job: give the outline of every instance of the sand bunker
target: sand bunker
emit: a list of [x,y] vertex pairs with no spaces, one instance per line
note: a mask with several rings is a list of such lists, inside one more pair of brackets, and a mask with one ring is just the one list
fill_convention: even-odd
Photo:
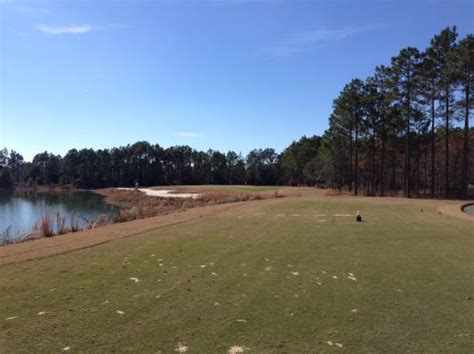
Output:
[[242,353],[246,350],[248,349],[248,348],[241,346],[232,346],[228,351],[229,354],[235,354]]
[[[178,191],[174,190],[155,190],[147,188],[138,188],[137,190],[144,193],[149,196],[159,197],[164,198],[190,198],[195,199],[199,198],[200,194],[196,193],[179,193]],[[116,188],[119,190],[133,191],[136,188]]]

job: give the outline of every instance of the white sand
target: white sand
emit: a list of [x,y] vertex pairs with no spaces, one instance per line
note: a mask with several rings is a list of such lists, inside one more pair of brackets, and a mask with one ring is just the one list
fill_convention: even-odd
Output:
[[[174,190],[155,190],[147,188],[138,188],[139,191],[144,193],[149,196],[152,196],[166,198],[190,198],[195,199],[199,198],[200,194],[196,193],[179,193],[178,191]],[[136,189],[134,188],[116,188],[119,190],[125,190],[132,191]]]
[[235,346],[235,345],[230,348],[229,348],[228,352],[229,354],[233,354],[244,353],[248,348],[241,346]]

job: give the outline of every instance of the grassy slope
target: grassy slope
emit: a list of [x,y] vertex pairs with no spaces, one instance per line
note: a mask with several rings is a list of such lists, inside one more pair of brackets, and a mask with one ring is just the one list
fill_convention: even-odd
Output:
[[[226,352],[232,344],[249,347],[251,352],[338,351],[326,341],[341,342],[347,352],[470,352],[474,343],[474,299],[473,265],[474,247],[474,228],[472,223],[438,215],[434,202],[328,198],[324,202],[307,199],[285,199],[252,203],[217,215],[119,240],[93,248],[39,260],[0,267],[0,352],[19,351],[56,351],[68,345],[72,351],[110,351],[173,352],[179,342],[189,346],[189,352]],[[351,217],[329,217],[320,215],[353,213],[359,209],[368,222],[356,224]],[[349,272],[354,273],[357,282],[347,278]],[[129,277],[136,277],[141,281],[134,283]],[[19,316],[12,320],[5,320],[10,316]],[[46,311],[42,317],[36,313]]]

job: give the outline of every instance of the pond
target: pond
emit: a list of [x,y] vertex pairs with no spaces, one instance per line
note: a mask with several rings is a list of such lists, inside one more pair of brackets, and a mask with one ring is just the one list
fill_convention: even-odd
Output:
[[72,220],[79,228],[83,228],[90,221],[97,219],[101,214],[105,214],[109,219],[118,211],[118,208],[105,202],[103,196],[89,192],[36,192],[0,191],[0,244],[8,228],[8,234],[13,237],[30,233],[38,221],[46,215],[49,215],[52,221],[53,230],[57,229],[56,222],[58,213],[65,218],[65,223],[68,227]]
[[468,205],[464,207],[463,208],[463,212],[464,212],[469,215],[474,217],[474,204],[469,204],[471,205]]

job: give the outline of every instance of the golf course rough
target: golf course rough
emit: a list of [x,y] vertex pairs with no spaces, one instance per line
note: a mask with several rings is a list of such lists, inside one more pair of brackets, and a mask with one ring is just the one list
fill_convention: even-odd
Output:
[[[34,260],[0,266],[0,352],[107,352],[111,351],[215,353],[302,352],[346,351],[351,352],[470,352],[474,346],[474,267],[474,223],[438,213],[439,201],[340,197],[329,198],[310,197],[267,200],[244,204],[185,222],[147,231],[136,236],[118,239],[93,247]],[[354,220],[358,209],[365,219],[360,224]]]

